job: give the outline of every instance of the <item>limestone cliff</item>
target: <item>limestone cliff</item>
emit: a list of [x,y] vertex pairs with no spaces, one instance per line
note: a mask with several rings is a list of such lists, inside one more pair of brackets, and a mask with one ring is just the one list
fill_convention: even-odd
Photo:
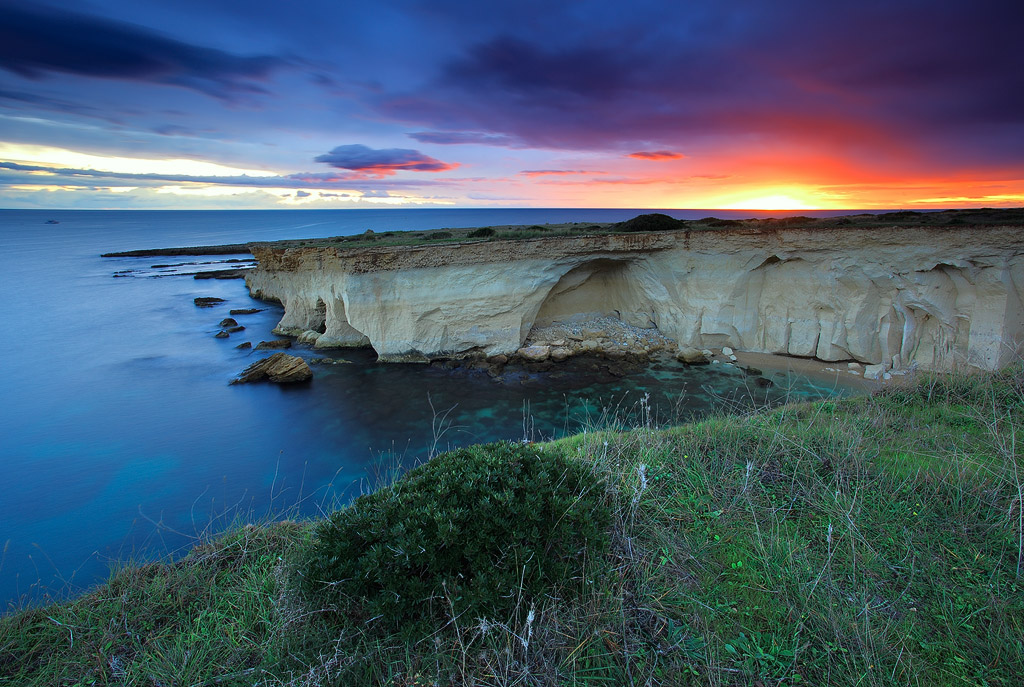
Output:
[[515,352],[535,326],[609,315],[635,326],[655,327],[683,347],[716,347],[817,358],[828,361],[852,360],[898,368],[911,366],[944,370],[963,365],[990,370],[1003,366],[1024,352],[1024,234],[1019,227],[882,229],[738,229],[630,234],[342,250],[331,246],[288,248],[270,243],[249,246],[260,265],[245,279],[254,296],[281,300],[286,312],[279,326],[285,333],[319,330],[318,347],[371,345],[383,360],[415,360],[478,351],[491,355]]

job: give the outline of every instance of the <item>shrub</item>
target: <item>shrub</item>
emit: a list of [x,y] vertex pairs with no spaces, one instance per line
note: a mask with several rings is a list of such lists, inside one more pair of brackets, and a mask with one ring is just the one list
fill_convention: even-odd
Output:
[[603,490],[592,470],[579,462],[529,446],[501,443],[456,450],[439,456],[413,470],[392,486],[359,498],[347,508],[336,512],[317,527],[306,567],[306,586],[316,596],[344,607],[350,620],[378,618],[391,630],[423,620],[468,612],[467,618],[485,617],[507,619],[512,612],[529,608],[530,601],[561,586],[562,594],[572,592],[561,584],[583,575],[585,561],[604,548],[610,515]]
[[613,225],[614,230],[621,232],[648,232],[672,230],[676,230],[682,228],[683,224],[680,220],[675,219],[667,215],[659,213],[651,213],[649,214],[643,214],[626,221]]
[[453,237],[452,233],[447,231],[438,231],[430,233],[426,236],[427,240],[435,240],[448,239]]
[[473,230],[466,235],[470,238],[479,238],[490,237],[495,234],[495,230],[490,227],[484,227]]
[[711,217],[708,217],[697,220],[697,223],[712,227],[721,227],[742,226],[743,222],[739,220],[734,220]]

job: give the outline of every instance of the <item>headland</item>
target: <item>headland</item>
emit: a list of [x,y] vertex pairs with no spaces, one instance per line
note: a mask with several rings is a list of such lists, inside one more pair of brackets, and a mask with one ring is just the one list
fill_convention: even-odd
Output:
[[[730,349],[849,365],[875,377],[906,370],[1000,369],[1021,355],[1024,337],[1024,213],[1012,210],[875,215],[817,219],[679,221],[662,215],[645,215],[614,225],[485,228],[414,233],[249,244],[259,264],[245,278],[253,296],[280,301],[286,310],[277,332],[302,337],[319,348],[372,346],[382,361],[424,361],[452,358],[559,360],[579,354],[645,355],[659,348],[694,357]],[[632,331],[631,341],[591,325],[611,321]]]

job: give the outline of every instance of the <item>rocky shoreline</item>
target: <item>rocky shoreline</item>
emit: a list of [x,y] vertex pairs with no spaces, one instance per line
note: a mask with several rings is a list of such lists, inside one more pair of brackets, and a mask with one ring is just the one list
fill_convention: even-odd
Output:
[[[855,362],[840,365],[805,358],[735,351],[729,347],[699,350],[681,346],[654,327],[639,327],[608,316],[551,323],[533,328],[522,347],[513,353],[487,356],[481,349],[418,360],[429,368],[462,374],[485,375],[500,384],[543,383],[575,375],[608,381],[641,372],[645,367],[675,362],[691,365],[716,365],[733,366],[752,377],[755,385],[765,387],[772,385],[765,372],[776,372],[801,375],[834,386],[865,389],[876,388],[881,380],[893,378],[888,373],[876,375]],[[273,331],[279,338],[239,344],[236,348],[274,353],[252,363],[231,384],[265,381],[280,383],[307,381],[315,377],[309,365],[327,366],[351,362],[342,358],[328,357],[305,358],[301,355],[287,355],[279,351],[297,347],[319,351],[372,347],[340,344],[321,332],[277,327]],[[221,319],[215,338],[225,338],[245,330],[234,318]],[[228,304],[224,299],[197,296],[194,300],[196,307],[206,308]],[[260,312],[261,308],[230,308],[231,316]]]

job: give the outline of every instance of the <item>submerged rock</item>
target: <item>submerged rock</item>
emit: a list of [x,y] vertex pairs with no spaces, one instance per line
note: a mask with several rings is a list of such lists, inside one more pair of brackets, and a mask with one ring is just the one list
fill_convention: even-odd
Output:
[[208,279],[217,279],[221,280],[228,279],[242,279],[251,268],[236,268],[232,269],[205,271],[197,272],[192,277],[197,280]]
[[264,310],[260,308],[247,308],[245,309],[230,309],[229,314],[233,316],[238,315],[245,315],[258,313]]
[[236,333],[245,330],[245,327],[241,325],[237,325],[231,326],[224,329],[229,333]]
[[312,372],[308,364],[301,358],[278,352],[247,367],[231,384],[256,382],[265,379],[277,383],[292,383],[306,381],[312,378]]
[[217,332],[214,336],[216,338],[229,338],[229,334],[226,330],[222,330]]
[[235,347],[238,349],[250,349],[253,347],[252,346],[251,342],[244,342]]
[[220,298],[216,297],[195,297],[194,300],[194,304],[198,307],[211,307],[219,303],[225,302],[225,299]]
[[269,341],[262,341],[256,346],[256,350],[281,349],[285,349],[290,348],[292,343],[290,339],[276,339]]
[[706,364],[710,361],[703,351],[697,349],[692,347],[680,347],[676,355],[676,359],[687,364],[695,365]]
[[218,325],[225,328],[228,327],[233,327],[238,325],[237,321],[230,317],[228,318],[224,318]]

